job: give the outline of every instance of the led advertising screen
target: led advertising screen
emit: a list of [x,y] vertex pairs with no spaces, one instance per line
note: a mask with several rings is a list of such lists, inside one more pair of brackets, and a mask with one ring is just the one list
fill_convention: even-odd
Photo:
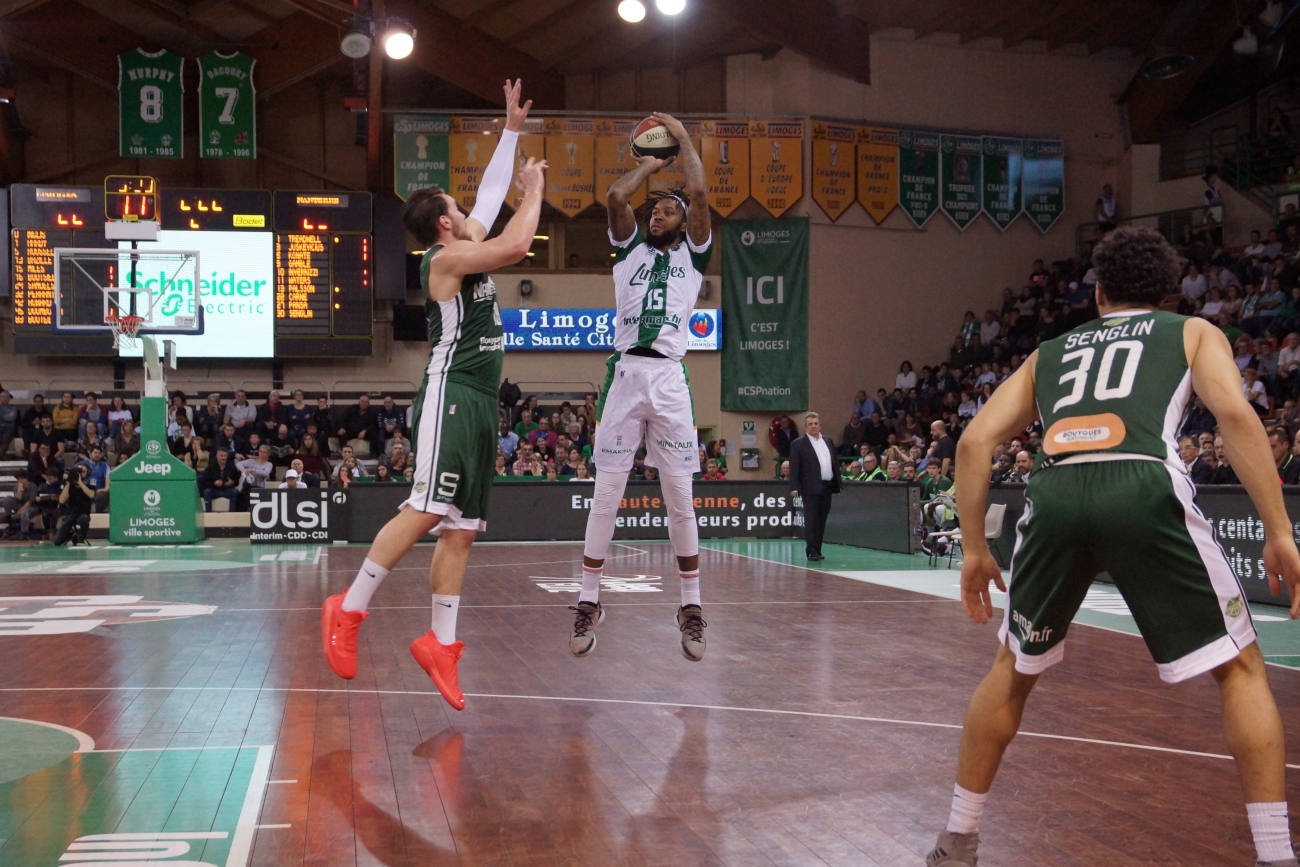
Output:
[[[157,242],[138,242],[140,250],[161,251],[199,251],[200,299],[204,307],[205,329],[202,335],[166,335],[165,339],[174,340],[179,358],[269,358],[274,356],[275,274],[272,232],[178,231],[162,230]],[[194,316],[194,295],[189,280],[176,280],[176,288],[154,299],[154,305],[169,316]],[[125,341],[119,352],[122,357],[141,357],[140,341]],[[150,288],[159,284],[159,275],[144,274],[137,277],[137,285]],[[121,249],[130,249],[130,242],[120,242]]]
[[[507,351],[536,350],[613,350],[615,309],[559,308],[501,308]],[[721,311],[716,309],[695,309],[687,321],[687,351],[717,351],[721,349]]]

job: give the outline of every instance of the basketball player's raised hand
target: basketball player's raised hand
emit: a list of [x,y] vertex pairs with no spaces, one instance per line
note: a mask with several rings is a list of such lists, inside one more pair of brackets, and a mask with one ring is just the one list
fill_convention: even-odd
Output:
[[989,586],[990,581],[994,582],[1001,591],[1005,592],[1006,588],[1000,568],[989,550],[976,552],[965,552],[961,572],[961,597],[963,609],[967,616],[977,623],[986,624],[993,615],[993,608]]
[[522,129],[533,101],[529,100],[521,106],[520,101],[522,86],[522,79],[517,79],[513,83],[507,79],[504,88],[507,113],[506,130],[518,132]]
[[651,173],[657,172],[675,162],[676,157],[671,157],[667,159],[662,159],[650,156],[635,157],[635,161],[639,167],[643,167],[648,166]]
[[548,163],[544,160],[538,161],[533,158],[529,158],[524,166],[520,171],[516,180],[516,187],[522,192],[527,193],[534,190],[540,190],[544,189],[545,177],[544,173]]
[[680,121],[668,114],[659,112],[653,112],[652,117],[660,122],[674,137],[681,144],[685,147],[691,146],[690,138],[684,126]]
[[1292,538],[1288,536],[1271,536],[1266,539],[1263,554],[1264,566],[1268,577],[1270,592],[1274,595],[1280,595],[1281,583],[1285,582],[1290,594],[1290,615],[1292,619],[1300,619],[1300,555]]

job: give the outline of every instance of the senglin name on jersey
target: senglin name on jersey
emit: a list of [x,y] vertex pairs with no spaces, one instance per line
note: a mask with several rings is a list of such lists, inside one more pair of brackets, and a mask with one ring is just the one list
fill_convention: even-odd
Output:
[[1108,320],[1102,324],[1112,326],[1094,331],[1087,331],[1070,335],[1063,346],[1067,350],[1072,349],[1077,346],[1107,342],[1129,337],[1137,337],[1151,334],[1155,324],[1154,320],[1149,319],[1138,323],[1130,323],[1127,318],[1118,320]]

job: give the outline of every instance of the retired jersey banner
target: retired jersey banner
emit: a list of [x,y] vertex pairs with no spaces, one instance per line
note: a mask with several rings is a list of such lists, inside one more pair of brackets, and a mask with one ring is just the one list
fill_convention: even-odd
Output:
[[857,165],[857,200],[876,223],[880,225],[899,203],[899,156],[898,143],[899,135],[897,130],[875,127],[859,127],[857,131],[856,157]]
[[436,186],[450,192],[451,184],[449,167],[450,157],[449,146],[450,118],[424,115],[397,115],[394,119],[394,193],[404,201],[416,190]]
[[798,121],[750,121],[751,194],[771,215],[779,217],[803,197],[802,143],[805,123]]
[[[607,199],[609,188],[620,178],[635,168],[636,162],[631,153],[629,137],[638,120],[602,118],[594,121],[595,181],[595,201],[604,206]],[[642,184],[630,198],[630,207],[637,208],[646,200],[646,185]]]
[[1019,139],[983,136],[982,178],[983,186],[982,209],[1000,230],[1004,230],[1018,217],[1022,208],[1022,141]]
[[[680,159],[675,159],[672,164],[651,175],[647,182],[649,194],[658,194],[681,190],[685,185],[685,175]],[[691,139],[692,144],[698,155],[701,145],[702,122],[697,121],[683,121],[683,125]]]
[[498,139],[498,125],[496,119],[483,117],[452,117],[450,121],[449,152],[449,162],[451,186],[447,191],[467,213],[473,208],[482,176],[490,160]]
[[941,139],[942,167],[941,207],[959,229],[963,230],[979,216],[982,202],[981,160],[982,156],[982,139],[977,136],[958,136],[942,135]]
[[707,193],[711,208],[725,218],[750,197],[750,166],[749,127],[747,121],[704,121],[702,125],[701,155],[706,177]]
[[239,52],[225,55],[215,51],[198,59],[199,77],[199,106],[200,152],[203,158],[251,159],[256,157],[255,91],[252,75],[256,59]]
[[166,50],[150,53],[139,49],[119,54],[120,157],[183,158],[183,57]]
[[1064,153],[1063,142],[1059,140],[1026,140],[1023,145],[1023,165],[1024,211],[1039,230],[1045,233],[1064,213]]
[[594,121],[590,119],[563,119],[553,118],[546,120],[545,152],[548,165],[546,195],[546,201],[566,216],[573,217],[595,202]]
[[855,189],[855,148],[856,128],[814,121],[812,128],[812,198],[834,222],[853,204]]
[[721,399],[723,411],[795,411],[807,408],[809,375],[808,348],[809,221],[805,218],[776,220],[732,221],[723,222],[723,318],[729,324],[723,339]]
[[940,191],[939,166],[940,137],[937,133],[903,130],[898,133],[898,156],[900,167],[899,202],[906,214],[918,228],[922,227],[938,208]]
[[[510,186],[504,202],[513,210],[517,210],[522,202],[525,194],[515,186],[520,172],[529,158],[539,161],[544,160],[546,151],[545,134],[545,121],[541,118],[532,118],[525,120],[523,128],[520,132],[515,154],[514,169]],[[553,165],[547,173],[549,187],[550,177],[554,169]]]

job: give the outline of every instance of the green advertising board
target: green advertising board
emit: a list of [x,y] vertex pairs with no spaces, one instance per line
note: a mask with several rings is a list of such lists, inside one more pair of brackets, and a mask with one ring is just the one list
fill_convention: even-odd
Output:
[[199,87],[200,152],[203,158],[240,159],[256,159],[255,91],[252,75],[256,59],[237,51],[229,55],[214,51],[198,59]]
[[961,231],[978,217],[981,208],[981,189],[982,145],[981,138],[976,136],[941,135],[942,191],[941,208]]
[[898,134],[899,166],[899,202],[903,210],[918,228],[922,227],[937,210],[940,199],[940,136],[936,133],[907,130],[901,130]]
[[982,138],[983,146],[983,169],[982,173],[983,189],[983,210],[1000,230],[1004,230],[1020,215],[1022,208],[1022,141],[1018,139],[986,136]]
[[1048,231],[1062,215],[1064,210],[1064,148],[1061,140],[1026,140],[1023,145],[1023,174],[1024,210],[1036,227],[1042,232]]
[[397,115],[394,119],[394,192],[404,201],[417,189],[437,186],[445,190],[450,190],[449,148],[450,118],[424,115]]
[[110,472],[109,537],[113,544],[172,544],[193,542],[203,538],[202,503],[198,490],[196,472],[170,453],[166,439],[167,399],[162,397],[143,397],[141,402],[140,451]]
[[150,53],[139,49],[119,54],[120,157],[183,158],[183,57],[166,50]]
[[809,222],[805,219],[730,221],[723,222],[723,306],[725,323],[722,365],[722,409],[726,411],[793,411],[808,407],[808,318]]

